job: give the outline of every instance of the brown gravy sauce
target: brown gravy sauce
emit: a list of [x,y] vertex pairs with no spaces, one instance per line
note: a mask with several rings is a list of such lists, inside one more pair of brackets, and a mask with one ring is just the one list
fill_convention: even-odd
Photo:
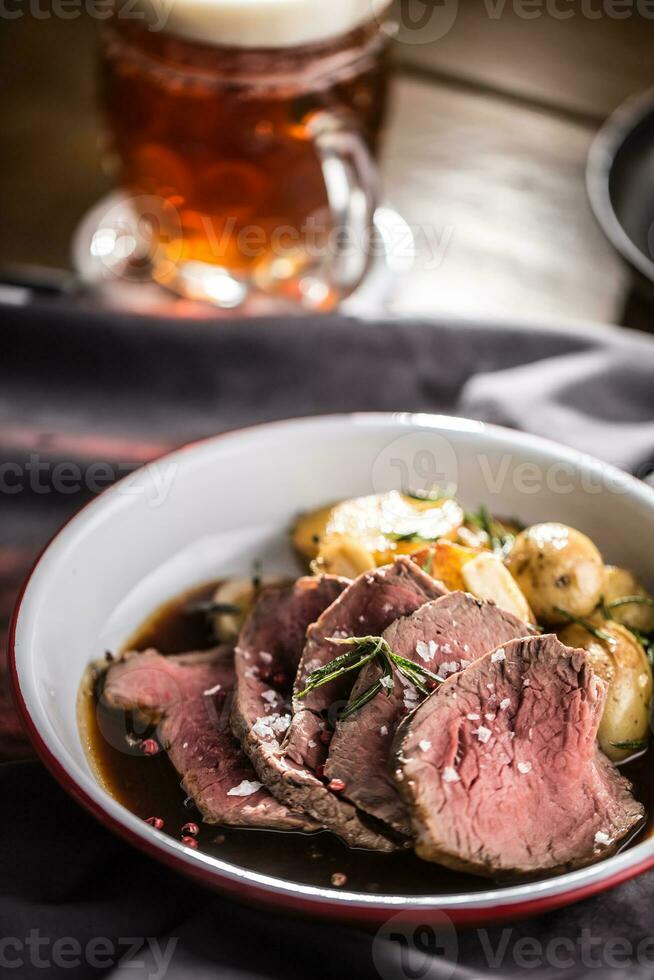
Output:
[[[90,764],[100,783],[115,799],[144,820],[152,816],[163,818],[165,832],[178,839],[183,825],[191,820],[199,825],[198,849],[242,868],[304,884],[331,887],[331,876],[338,872],[347,876],[346,889],[381,894],[428,895],[485,890],[503,883],[455,872],[421,860],[409,851],[386,855],[349,847],[329,832],[310,834],[224,828],[202,824],[201,817],[180,786],[180,780],[164,752],[149,757],[130,744],[127,735],[131,730],[140,739],[149,733],[132,729],[135,723],[128,713],[107,708],[100,699],[102,668],[94,664],[86,673],[80,689],[78,708],[80,730]],[[201,612],[188,613],[188,605],[209,598],[219,583],[213,582],[185,593],[159,607],[124,644],[122,650],[155,647],[165,655],[209,648],[213,643],[206,615]],[[630,846],[654,834],[654,787],[649,752],[621,767],[621,771],[633,782],[636,795],[647,808],[647,825],[625,845]]]

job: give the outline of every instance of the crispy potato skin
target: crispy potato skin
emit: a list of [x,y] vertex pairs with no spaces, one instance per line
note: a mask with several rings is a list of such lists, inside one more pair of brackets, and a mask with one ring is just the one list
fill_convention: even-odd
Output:
[[557,611],[557,607],[579,617],[588,616],[598,604],[604,585],[604,565],[598,549],[586,535],[565,525],[551,522],[531,526],[518,534],[505,563],[519,585],[538,621],[549,624],[559,624],[567,621],[566,616]]
[[480,552],[469,547],[445,540],[437,542],[425,555],[425,560],[430,551],[432,558],[430,573],[433,577],[441,581],[450,591],[459,590],[465,591],[465,585],[462,574],[463,565],[476,556]]
[[[630,596],[639,596],[647,599],[651,598],[648,592],[630,571],[616,566],[607,565],[605,569],[605,581],[603,594],[604,600],[607,604],[619,599]],[[634,603],[616,607],[610,611],[613,619],[627,627],[645,633],[654,632],[654,606],[645,604]]]
[[569,625],[558,634],[561,642],[569,646],[586,650],[593,669],[608,685],[607,698],[598,734],[598,740],[603,751],[612,761],[619,762],[634,754],[634,749],[621,749],[616,746],[621,743],[647,740],[649,736],[649,719],[653,688],[652,671],[643,647],[625,627],[617,623],[594,617],[592,622],[613,638],[613,643],[597,639],[583,627],[576,624]]

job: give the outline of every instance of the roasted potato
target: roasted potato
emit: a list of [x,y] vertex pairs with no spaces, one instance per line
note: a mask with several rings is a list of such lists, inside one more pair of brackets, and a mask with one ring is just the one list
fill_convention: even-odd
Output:
[[[627,570],[616,566],[607,565],[605,569],[605,580],[603,592],[604,603],[611,609],[611,617],[625,626],[643,633],[649,633],[654,631],[654,604],[650,595],[634,575]],[[611,606],[611,604],[628,597],[638,597],[644,601]]]
[[321,560],[323,550],[335,534],[358,542],[362,549],[372,555],[375,566],[389,563],[399,554],[411,554],[423,548],[426,542],[442,538],[454,538],[464,519],[463,510],[455,500],[447,497],[435,500],[416,498],[393,491],[392,492],[350,499],[302,516],[298,519],[293,530],[293,542],[297,551],[305,558]]
[[518,584],[504,565],[500,558],[488,552],[482,552],[472,558],[463,565],[461,572],[464,588],[477,598],[492,601],[500,608],[511,613],[524,622],[535,622],[534,615]]
[[576,617],[586,617],[595,609],[601,597],[604,584],[604,565],[599,551],[590,539],[579,531],[559,523],[544,523],[531,526],[518,534],[506,560],[506,565],[517,582],[538,621],[551,624],[565,623],[567,618],[561,609]]
[[560,641],[569,646],[586,650],[594,671],[608,683],[608,692],[603,715],[598,734],[599,743],[605,754],[614,761],[619,762],[634,754],[640,742],[648,741],[649,733],[650,712],[653,688],[652,671],[643,647],[628,629],[617,623],[596,618],[592,621],[611,638],[612,642],[598,638],[581,625],[571,624],[559,633]]
[[344,534],[330,534],[322,538],[318,555],[311,563],[312,571],[318,574],[326,573],[353,579],[359,575],[376,567],[375,558],[354,537]]
[[328,521],[333,509],[331,505],[309,513],[301,515],[297,520],[292,531],[292,537],[294,548],[304,557],[310,560],[317,557],[321,541],[325,534]]
[[465,590],[465,585],[462,574],[464,564],[478,555],[479,551],[448,540],[440,540],[422,551],[415,553],[414,557],[434,578],[439,580],[450,590]]

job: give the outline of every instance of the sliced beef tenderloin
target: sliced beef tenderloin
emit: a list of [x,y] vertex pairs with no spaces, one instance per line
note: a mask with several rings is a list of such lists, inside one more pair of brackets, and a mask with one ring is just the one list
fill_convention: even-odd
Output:
[[[397,728],[405,716],[416,707],[419,697],[418,689],[396,674],[393,690],[378,695],[356,712],[338,723],[331,743],[324,774],[330,779],[340,779],[345,785],[343,795],[361,809],[406,835],[411,833],[409,814],[396,788],[388,754]],[[438,676],[446,677],[462,669],[497,645],[516,638],[533,634],[533,628],[491,603],[481,601],[466,593],[457,590],[424,605],[414,613],[395,621],[383,633],[384,638],[395,653],[427,668]],[[380,678],[381,670],[377,664],[369,664],[362,671],[352,691],[351,699],[358,698]]]
[[279,742],[290,722],[291,698],[294,679],[305,642],[307,629],[335,600],[349,584],[349,580],[328,575],[317,577],[301,577],[293,585],[266,588],[258,598],[241,632],[235,652],[235,692],[232,710],[232,723],[236,734],[245,743],[246,751],[257,752],[269,743],[260,730],[270,729]]
[[643,807],[632,797],[630,784],[598,749],[596,736],[606,697],[606,683],[595,675],[584,652],[563,646],[553,634],[510,641],[447,680],[400,726],[397,737],[396,776],[401,794],[411,811],[416,851],[422,858],[482,875],[529,874],[565,870],[589,864],[612,853],[644,817]]
[[[413,612],[427,602],[445,594],[445,588],[406,557],[399,557],[393,564],[359,576],[307,631],[306,642],[295,680],[295,694],[304,689],[309,673],[345,652],[343,647],[330,641],[332,637],[379,635],[395,620]],[[292,721],[284,745],[286,759],[313,770],[326,762],[328,748],[320,736],[324,728],[324,719],[335,702],[346,703],[356,676],[347,672],[336,681],[315,689],[302,700],[294,699]]]
[[130,652],[110,667],[105,676],[103,695],[107,704],[127,710],[137,710],[158,722],[157,736],[182,780],[184,791],[192,797],[206,822],[228,826],[266,828],[281,830],[317,830],[317,824],[301,812],[295,812],[278,801],[258,780],[249,760],[232,734],[229,724],[229,703],[234,681],[233,652],[225,647],[207,651],[165,657],[152,649],[142,652]]
[[[388,837],[386,830],[359,813],[349,802],[340,797],[340,783],[324,779],[323,770],[330,734],[326,718],[333,701],[346,701],[354,676],[347,676],[314,691],[305,700],[294,699],[292,721],[280,752],[275,754],[274,763],[260,771],[262,777],[278,797],[289,804],[301,807],[351,845],[389,851],[397,846],[395,839]],[[295,694],[303,689],[310,672],[342,653],[342,647],[330,641],[330,637],[360,636],[379,633],[395,619],[420,607],[423,603],[443,594],[445,589],[407,558],[399,558],[393,565],[364,574],[355,580],[307,631],[307,639],[295,682]]]
[[232,727],[250,758],[259,776],[277,797],[292,806],[301,807],[300,796],[313,792],[322,794],[331,823],[339,822],[341,836],[353,845],[385,850],[395,847],[386,838],[361,822],[354,808],[339,801],[311,771],[286,763],[279,746],[291,721],[292,685],[305,642],[307,629],[350,583],[346,580],[329,576],[300,578],[294,585],[266,590],[259,598],[240,635],[235,655],[236,690],[232,711]]

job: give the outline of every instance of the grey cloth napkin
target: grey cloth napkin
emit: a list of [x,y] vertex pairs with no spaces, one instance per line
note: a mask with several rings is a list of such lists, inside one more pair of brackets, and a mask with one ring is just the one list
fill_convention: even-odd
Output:
[[[36,451],[40,462],[74,461],[81,471],[100,460],[127,468],[183,442],[238,425],[291,416],[357,410],[450,412],[491,420],[558,439],[647,477],[654,467],[654,343],[648,337],[605,327],[414,321],[363,321],[337,317],[235,321],[159,321],[70,310],[1,309],[3,350],[0,366],[0,448],[3,460],[24,464]],[[647,978],[654,976],[654,872],[578,905],[525,922],[456,934],[444,927],[401,941],[339,925],[288,919],[268,910],[251,910],[189,884],[115,840],[78,809],[38,767],[28,764],[0,768],[0,936],[23,940],[32,928],[54,939],[108,937],[116,948],[120,936],[143,936],[140,949],[119,963],[117,956],[97,968],[84,959],[77,967],[50,965],[49,975],[59,978],[105,975],[115,980],[166,976],[168,980],[337,978],[417,980],[531,976],[569,980]],[[7,554],[36,548],[87,494],[41,493],[26,485],[18,496],[0,495],[0,544]],[[5,972],[29,980],[44,973],[28,963],[23,949],[22,967]]]
[[610,332],[606,332],[603,345],[580,352],[561,354],[532,363],[491,372],[477,373],[464,385],[459,403],[462,413],[559,440],[575,448],[604,459],[641,476],[647,476],[654,462],[654,367],[651,342],[639,343],[640,338],[629,338],[633,343],[614,343]]

